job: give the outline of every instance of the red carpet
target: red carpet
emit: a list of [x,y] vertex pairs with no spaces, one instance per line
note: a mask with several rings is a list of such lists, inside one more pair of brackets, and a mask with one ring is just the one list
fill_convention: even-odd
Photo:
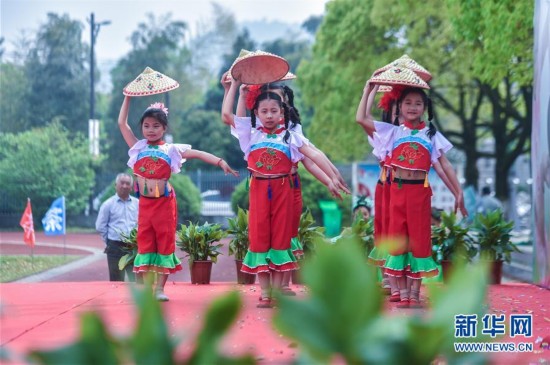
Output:
[[[1,343],[4,348],[21,355],[32,349],[46,349],[66,344],[77,337],[79,314],[85,311],[95,310],[101,313],[113,335],[127,335],[135,322],[135,312],[127,283],[113,284],[108,282],[62,283],[1,284],[2,307],[1,326]],[[178,348],[178,355],[184,357],[190,353],[197,330],[201,326],[205,307],[213,298],[234,288],[242,294],[244,305],[240,316],[223,343],[223,351],[231,356],[251,352],[263,363],[278,364],[289,364],[297,355],[298,351],[289,340],[282,337],[273,331],[271,324],[272,309],[259,309],[255,307],[259,294],[259,287],[255,285],[247,286],[218,283],[207,285],[169,282],[166,291],[172,300],[162,304],[171,333],[184,339]],[[537,338],[550,335],[549,291],[532,285],[520,284],[492,286],[489,291],[491,312],[496,313],[505,313],[507,318],[512,313],[533,313],[533,336],[530,340],[501,338],[500,342],[514,341],[535,342]],[[492,358],[494,364],[540,364],[543,359],[550,360],[550,350],[543,350],[537,342],[534,353],[495,354]],[[388,303],[388,310],[393,313],[416,313],[411,310],[399,310]],[[293,286],[298,292],[298,298],[307,294],[302,286]]]

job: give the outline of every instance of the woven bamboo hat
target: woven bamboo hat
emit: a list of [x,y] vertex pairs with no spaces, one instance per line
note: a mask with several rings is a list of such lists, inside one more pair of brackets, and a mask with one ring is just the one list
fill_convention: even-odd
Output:
[[406,54],[383,67],[375,71],[373,75],[377,75],[393,67],[405,67],[410,69],[413,71],[421,78],[426,82],[430,81],[432,77],[431,73]]
[[134,80],[126,85],[123,90],[123,94],[129,96],[144,96],[157,94],[167,92],[175,89],[179,87],[179,83],[171,78],[163,74],[148,67],[146,67],[144,71]]
[[423,80],[415,73],[409,69],[404,67],[392,67],[381,73],[372,77],[370,81],[375,84],[392,86],[393,85],[401,85],[426,89],[430,89],[429,85]]
[[224,81],[226,83],[231,83],[231,74],[233,66],[234,65],[240,60],[247,55],[251,53],[251,51],[245,49],[241,49],[240,53],[239,54],[235,60],[232,65],[229,69],[226,75],[226,77]]
[[231,76],[245,84],[263,84],[280,80],[282,78],[288,73],[290,67],[287,61],[281,57],[267,52],[259,51],[254,51],[237,58],[230,69]]

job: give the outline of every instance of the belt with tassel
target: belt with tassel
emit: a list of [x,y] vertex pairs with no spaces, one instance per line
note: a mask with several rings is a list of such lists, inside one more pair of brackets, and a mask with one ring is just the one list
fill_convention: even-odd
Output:
[[135,175],[135,179],[134,190],[137,197],[142,196],[150,198],[159,198],[163,196],[168,197],[172,189],[167,179],[162,179],[146,178],[139,175]]

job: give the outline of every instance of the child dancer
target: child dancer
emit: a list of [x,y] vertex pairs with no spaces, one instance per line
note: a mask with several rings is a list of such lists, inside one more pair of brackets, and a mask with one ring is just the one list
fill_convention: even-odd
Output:
[[[390,217],[388,229],[388,235],[395,238],[407,238],[405,243],[396,249],[392,248],[384,265],[386,274],[396,276],[400,293],[400,302],[397,307],[420,307],[419,293],[422,277],[437,276],[438,270],[431,256],[431,231],[430,226],[431,204],[431,190],[428,183],[428,172],[431,164],[436,162],[453,146],[431,125],[427,127],[421,118],[427,109],[428,119],[432,120],[432,111],[431,102],[422,89],[410,88],[403,90],[397,103],[396,114],[402,116],[404,120],[403,125],[399,126],[374,121],[369,110],[378,87],[372,88],[369,83],[366,90],[367,98],[366,118],[360,123],[368,133],[376,132],[387,144],[391,158],[392,176],[389,210]],[[408,285],[406,276],[412,279]]]
[[197,158],[207,163],[218,166],[227,174],[239,175],[223,159],[206,152],[191,149],[191,145],[166,143],[163,138],[168,126],[168,109],[161,103],[155,103],[145,110],[140,120],[140,128],[145,139],[138,140],[128,124],[128,114],[130,102],[130,97],[126,96],[122,104],[118,119],[118,124],[124,139],[130,148],[128,166],[132,168],[136,177],[136,192],[140,194],[139,205],[137,242],[138,246],[138,252],[134,264],[134,272],[141,278],[145,272],[157,273],[155,292],[157,300],[167,302],[168,298],[163,291],[169,274],[181,270],[180,260],[174,255],[177,218],[176,195],[168,180],[172,173],[179,173],[183,163],[188,158]]
[[[242,271],[258,274],[262,293],[258,308],[273,307],[271,296],[271,288],[280,290],[284,271],[296,270],[297,266],[294,257],[290,251],[290,244],[292,236],[292,219],[293,205],[291,172],[293,163],[298,161],[305,155],[318,165],[328,177],[331,173],[330,167],[321,159],[318,152],[311,148],[307,139],[299,134],[288,130],[289,118],[288,109],[279,95],[271,92],[261,93],[255,100],[250,118],[233,116],[233,104],[240,82],[233,79],[222,108],[222,119],[227,124],[235,126],[241,148],[248,163],[248,168],[251,172],[249,220],[249,229],[250,247],[243,262]],[[328,187],[333,196],[341,197],[336,185],[330,180]],[[256,122],[258,118],[262,126],[257,127]],[[282,121],[284,126],[279,126]]]

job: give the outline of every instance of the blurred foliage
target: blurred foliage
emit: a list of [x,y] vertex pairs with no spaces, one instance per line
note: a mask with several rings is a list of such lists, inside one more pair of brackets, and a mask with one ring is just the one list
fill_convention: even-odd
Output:
[[249,208],[249,191],[248,186],[251,178],[247,177],[238,184],[232,194],[231,199],[231,205],[233,212],[237,212],[238,208],[242,207],[243,209],[248,210]]
[[310,290],[310,296],[304,300],[291,299],[283,296],[279,297],[280,307],[274,318],[275,327],[285,336],[299,343],[303,363],[330,364],[335,358],[340,358],[347,364],[429,364],[437,358],[443,359],[449,364],[467,363],[474,364],[484,363],[484,354],[455,353],[453,344],[456,340],[453,325],[455,315],[463,313],[482,315],[486,292],[486,267],[479,265],[466,268],[463,264],[446,287],[430,287],[431,309],[429,316],[396,316],[390,313],[384,313],[381,296],[374,269],[366,264],[357,238],[351,238],[339,245],[318,245],[317,255],[305,262],[302,271],[303,279]]
[[94,179],[93,165],[98,163],[102,160],[93,160],[89,153],[87,140],[79,134],[72,134],[64,127],[56,121],[42,127],[15,134],[0,134],[0,171],[5,172],[0,175],[0,184],[3,193],[11,197],[13,202],[18,202],[20,206],[8,207],[14,211],[22,212],[27,197],[31,198],[35,227],[41,227],[37,222],[44,214],[55,199],[63,195],[66,199],[67,214],[74,214],[82,211],[87,203]]
[[251,355],[230,358],[222,354],[219,347],[221,339],[227,332],[236,319],[242,305],[241,300],[237,292],[231,292],[211,302],[207,307],[204,323],[197,337],[193,352],[187,359],[176,359],[176,352],[177,343],[169,332],[162,308],[151,292],[151,288],[146,286],[144,290],[133,289],[133,297],[137,306],[138,314],[136,327],[128,337],[115,337],[107,330],[105,322],[97,312],[87,312],[82,314],[80,324],[80,337],[72,344],[48,351],[34,350],[29,353],[27,359],[34,364],[53,365],[72,365],[76,364],[87,365],[103,364],[107,365],[130,364],[143,365],[158,364],[169,365],[182,364],[228,364],[243,365],[256,363]]
[[343,242],[347,242],[351,239],[358,239],[362,244],[362,249],[366,259],[374,247],[374,221],[372,217],[366,220],[361,215],[357,215],[354,220],[351,227],[347,227],[343,229],[341,234],[331,239],[331,242],[338,244]]

